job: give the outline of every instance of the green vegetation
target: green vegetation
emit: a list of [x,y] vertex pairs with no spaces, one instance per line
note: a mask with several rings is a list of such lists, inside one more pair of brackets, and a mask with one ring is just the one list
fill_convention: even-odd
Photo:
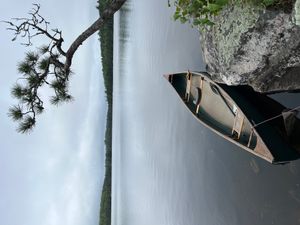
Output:
[[216,15],[225,7],[231,4],[250,4],[263,7],[273,8],[286,7],[287,4],[291,4],[294,0],[209,0],[211,1],[203,0],[175,0],[174,4],[176,8],[175,12],[173,16],[175,20],[180,20],[182,23],[189,22],[196,26],[204,27],[205,26],[210,26],[214,25],[211,18]]
[[176,20],[180,19],[179,20],[183,23],[190,21],[195,25],[213,25],[213,23],[209,18],[210,16],[215,15],[220,11],[221,11],[223,7],[229,3],[229,0],[214,0],[209,2],[205,0],[177,0],[174,2],[176,9],[176,10],[174,14],[174,19]]
[[[111,225],[111,177],[112,169],[111,165],[112,159],[112,107],[113,85],[113,17],[100,29],[99,33],[101,45],[102,70],[103,72],[104,82],[106,95],[108,106],[106,126],[105,141],[106,150],[105,159],[105,174],[103,186],[102,191],[100,207],[100,225]],[[98,7],[100,15],[104,9],[112,0],[98,0]]]

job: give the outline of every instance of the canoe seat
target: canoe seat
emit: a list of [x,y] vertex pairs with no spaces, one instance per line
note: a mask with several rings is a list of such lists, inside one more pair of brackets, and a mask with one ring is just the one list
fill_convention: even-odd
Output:
[[244,118],[244,115],[239,111],[238,110],[235,116],[232,130],[232,135],[237,134],[237,139],[239,139],[243,128],[244,120],[245,116]]
[[202,93],[201,89],[197,87],[196,90],[197,88],[197,94],[196,109],[196,114],[198,114],[200,106],[201,99],[202,97]]

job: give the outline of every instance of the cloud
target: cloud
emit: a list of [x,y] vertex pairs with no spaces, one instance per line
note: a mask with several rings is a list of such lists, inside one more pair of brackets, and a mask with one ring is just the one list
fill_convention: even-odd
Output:
[[[1,185],[0,196],[4,196],[0,204],[0,215],[2,223],[8,225],[20,224],[29,225],[47,224],[51,225],[98,224],[99,214],[101,183],[103,179],[104,161],[104,152],[103,141],[106,110],[100,68],[100,57],[99,52],[100,46],[97,35],[80,47],[79,52],[75,56],[73,69],[75,73],[71,81],[71,90],[75,97],[75,101],[70,104],[63,105],[59,107],[47,107],[45,113],[40,116],[36,129],[29,135],[16,134],[14,130],[15,125],[7,118],[6,110],[13,101],[10,97],[8,88],[14,83],[17,77],[16,72],[16,64],[23,58],[24,48],[16,43],[8,42],[11,38],[10,34],[1,29],[3,42],[0,47],[1,57],[0,64],[2,71],[0,86],[3,95],[0,101],[1,110],[0,117],[3,122],[0,131],[2,139],[0,150]],[[85,28],[97,17],[96,2],[91,0],[85,1],[66,1],[62,2],[55,0],[47,2],[41,2],[43,12],[51,21],[51,25],[62,28],[66,41],[71,40]],[[2,19],[7,19],[14,16],[24,15],[32,5],[31,1],[23,1],[13,0],[2,4],[0,11]],[[76,6],[76,12],[66,15],[66,10],[72,10],[69,6]],[[46,91],[43,95],[47,96],[51,94]],[[57,5],[61,6],[57,8],[53,8]],[[78,14],[80,8],[80,17]]]
[[[104,158],[104,148],[103,144],[104,132],[104,124],[105,120],[100,119],[99,113],[104,114],[106,109],[99,109],[105,104],[104,99],[104,94],[99,87],[101,80],[99,68],[92,68],[88,91],[85,101],[85,111],[82,122],[79,127],[80,132],[77,132],[77,136],[75,142],[77,147],[73,151],[72,155],[64,155],[61,160],[72,161],[61,180],[61,186],[59,187],[58,194],[54,201],[49,206],[49,212],[46,217],[51,221],[50,225],[61,224],[70,225],[93,224],[97,224],[100,204],[100,193],[104,172],[103,168]],[[57,165],[57,160],[52,158],[48,162],[48,169],[55,169],[54,165]],[[59,171],[54,171],[53,174],[59,173]],[[101,165],[99,168],[99,161],[101,161]]]

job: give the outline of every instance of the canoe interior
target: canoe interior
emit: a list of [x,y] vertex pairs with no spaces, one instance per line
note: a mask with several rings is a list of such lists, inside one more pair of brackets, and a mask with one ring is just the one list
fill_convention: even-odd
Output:
[[[240,135],[238,139],[233,136],[236,135],[232,132],[235,119],[238,112],[237,107],[231,99],[227,95],[224,91],[208,80],[201,76],[193,74],[191,80],[190,90],[190,94],[186,100],[187,79],[186,74],[174,74],[172,80],[172,85],[183,100],[190,110],[197,118],[203,122],[209,127],[217,131],[230,138],[235,138],[237,142],[247,147],[251,132],[251,125],[247,118],[242,118],[244,119]],[[252,138],[249,147],[250,149],[254,149],[256,145],[257,138],[255,134],[252,134]],[[197,111],[197,105],[199,106]]]

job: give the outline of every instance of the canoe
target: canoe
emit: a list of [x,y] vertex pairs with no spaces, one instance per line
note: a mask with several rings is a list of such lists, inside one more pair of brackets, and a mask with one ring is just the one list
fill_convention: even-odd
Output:
[[[291,161],[300,158],[300,137],[300,123],[295,112],[287,109],[277,102],[265,95],[255,92],[251,88],[244,86],[229,86],[211,81],[209,73],[203,72],[190,72],[186,72],[164,75],[169,82],[183,101],[185,105],[195,118],[202,124],[220,136],[247,151],[273,164],[283,164]],[[287,112],[286,114],[281,112]]]

